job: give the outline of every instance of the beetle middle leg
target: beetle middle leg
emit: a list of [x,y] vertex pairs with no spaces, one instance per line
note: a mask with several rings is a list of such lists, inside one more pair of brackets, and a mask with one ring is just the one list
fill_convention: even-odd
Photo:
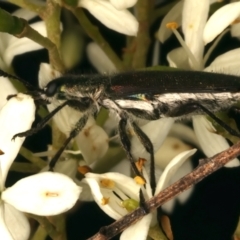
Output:
[[49,164],[49,171],[53,171],[55,165],[58,160],[65,149],[72,139],[76,137],[81,130],[83,129],[87,122],[88,118],[88,114],[84,114],[75,125],[74,129],[71,131],[68,137],[65,141],[62,146],[57,152],[51,160]]
[[131,142],[127,134],[126,129],[127,123],[127,119],[123,118],[121,118],[119,122],[119,134],[123,147],[126,152],[128,160],[129,160],[133,170],[135,174],[142,177],[142,175],[136,166],[134,159],[131,153]]
[[156,187],[155,169],[154,151],[153,145],[149,138],[148,137],[135,122],[132,122],[131,124],[136,135],[142,144],[145,149],[150,155],[150,185],[152,190],[152,194],[154,195]]
[[[155,173],[155,168],[153,144],[152,143],[148,137],[134,121],[130,123],[136,135],[145,149],[150,155],[150,184],[153,192],[154,194],[156,186]],[[142,175],[135,165],[135,162],[131,153],[131,141],[130,141],[126,131],[126,126],[128,121],[125,117],[120,119],[119,126],[119,133],[122,144],[127,154],[127,156],[136,175],[142,176]]]

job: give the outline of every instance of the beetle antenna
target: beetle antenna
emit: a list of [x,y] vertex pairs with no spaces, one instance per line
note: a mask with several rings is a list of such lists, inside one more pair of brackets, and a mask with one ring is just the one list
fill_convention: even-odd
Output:
[[0,69],[0,76],[5,77],[11,78],[17,80],[22,83],[25,87],[35,90],[39,90],[40,89],[33,86],[33,85],[26,81],[14,75],[8,73]]

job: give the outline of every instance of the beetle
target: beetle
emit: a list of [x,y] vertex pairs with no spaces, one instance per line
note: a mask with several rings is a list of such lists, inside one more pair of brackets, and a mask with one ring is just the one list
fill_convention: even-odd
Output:
[[[52,80],[42,89],[35,89],[28,92],[33,98],[46,104],[50,103],[54,100],[65,100],[44,119],[37,127],[21,133],[16,134],[13,138],[27,136],[31,135],[42,128],[50,118],[67,105],[83,113],[83,115],[76,124],[74,128],[70,133],[68,138],[50,162],[50,169],[53,169],[56,162],[68,144],[84,127],[90,115],[96,115],[101,107],[108,109],[115,112],[119,119],[118,129],[121,142],[134,171],[137,175],[141,175],[135,164],[131,151],[131,143],[126,128],[129,123],[146,150],[150,154],[151,168],[154,172],[154,152],[153,145],[147,136],[135,122],[135,118],[150,120],[155,120],[166,117],[172,117],[176,119],[188,118],[195,114],[204,114],[208,115],[233,135],[240,137],[239,133],[232,129],[225,123],[214,115],[215,111],[226,110],[237,104],[240,100],[240,78],[237,76],[206,72],[186,71],[170,71],[166,72],[154,71],[137,71],[131,72],[118,73],[110,75],[91,74],[73,75],[65,75]],[[27,86],[26,82],[19,78],[1,71],[0,75],[17,79]],[[155,189],[156,184],[153,176],[151,182],[152,189]]]

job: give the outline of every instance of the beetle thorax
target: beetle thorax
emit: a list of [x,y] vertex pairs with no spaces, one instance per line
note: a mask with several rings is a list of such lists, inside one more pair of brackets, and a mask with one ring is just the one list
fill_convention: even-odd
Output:
[[62,86],[59,92],[59,96],[60,98],[64,98],[69,100],[74,99],[84,98],[86,97],[90,98],[95,102],[103,95],[104,91],[104,86],[102,85],[95,86],[87,85],[89,86],[81,85],[69,85],[67,84]]

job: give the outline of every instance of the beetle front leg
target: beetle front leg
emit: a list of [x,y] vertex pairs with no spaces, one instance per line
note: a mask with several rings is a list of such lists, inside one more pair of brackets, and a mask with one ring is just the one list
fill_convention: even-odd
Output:
[[30,129],[30,130],[23,132],[15,134],[12,138],[13,141],[16,137],[25,137],[30,136],[36,133],[42,129],[52,117],[64,107],[70,103],[67,101],[66,101],[60,105],[51,112],[38,123],[36,127]]

